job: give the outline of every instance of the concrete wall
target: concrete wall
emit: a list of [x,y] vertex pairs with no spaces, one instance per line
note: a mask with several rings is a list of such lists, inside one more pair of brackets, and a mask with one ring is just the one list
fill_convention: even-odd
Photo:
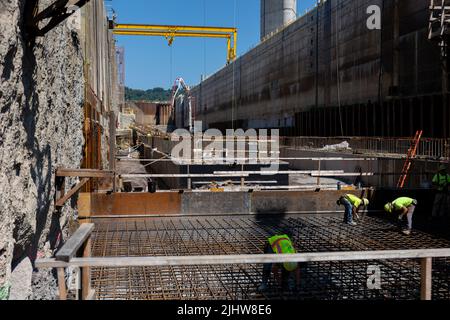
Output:
[[80,37],[84,60],[83,65],[86,86],[85,109],[85,125],[90,128],[84,132],[86,143],[83,167],[97,169],[110,169],[110,154],[109,150],[110,138],[116,125],[116,120],[119,114],[121,98],[119,94],[119,77],[118,60],[116,54],[115,40],[112,32],[109,28],[109,23],[106,14],[104,0],[94,0],[89,2],[80,10],[81,16],[79,23]]
[[[84,91],[82,50],[76,16],[51,31],[44,37],[36,39],[36,44],[32,47],[27,45],[23,36],[23,21],[25,6],[25,0],[0,1],[0,124],[0,233],[0,289],[11,286],[10,299],[45,298],[55,298],[55,279],[49,272],[33,273],[32,264],[37,256],[50,256],[65,237],[68,223],[75,213],[74,208],[70,202],[60,213],[54,213],[54,171],[59,166],[78,168],[81,164],[83,147],[83,105]],[[40,1],[41,9],[53,1]],[[77,182],[70,178],[70,184]]]
[[[24,19],[27,1],[21,0],[1,0],[0,6],[0,138],[0,291],[8,293],[10,299],[55,299],[57,295],[56,279],[51,271],[32,272],[35,258],[52,256],[66,238],[76,215],[76,201],[69,201],[59,213],[54,209],[55,181],[55,171],[57,167],[80,168],[85,150],[84,130],[86,122],[93,128],[102,129],[87,114],[85,119],[85,103],[94,93],[98,103],[92,106],[104,117],[95,119],[103,123],[103,131],[98,139],[103,141],[103,148],[98,149],[107,162],[108,145],[107,140],[108,127],[105,118],[107,113],[115,109],[110,95],[113,89],[114,71],[108,61],[109,49],[113,43],[111,36],[107,32],[102,0],[94,0],[86,7],[36,41],[33,46],[29,46],[24,36]],[[54,0],[40,0],[40,11],[52,4]],[[65,186],[67,191],[76,183],[77,179],[68,179]],[[98,41],[101,34],[102,46]]]
[[[267,214],[312,213],[332,213],[342,210],[335,204],[338,198],[349,191],[323,191],[319,192],[307,191],[260,191],[251,193],[245,192],[168,192],[148,193],[118,193],[109,195],[105,194],[81,194],[79,199],[80,217],[124,216],[143,215],[200,215]],[[351,191],[351,193],[361,197],[361,191]]]
[[439,51],[427,38],[429,0],[417,0],[399,1],[397,20],[393,0],[385,0],[382,14],[383,30],[369,30],[366,25],[369,15],[365,12],[370,5],[382,6],[382,0],[327,0],[322,6],[308,13],[210,77],[192,90],[197,111],[196,118],[205,122],[205,127],[230,128],[233,119],[235,127],[252,128],[283,128],[285,134],[302,135],[350,135],[409,136],[418,129],[424,129],[427,137],[448,135],[441,128],[449,124],[449,117],[440,100],[441,88],[441,72]]
[[132,111],[135,115],[136,120],[136,124],[142,126],[167,126],[171,124],[171,107],[169,103],[156,102],[146,101],[130,101],[126,103],[126,108]]
[[[281,216],[291,214],[336,214],[343,215],[344,208],[335,204],[338,199],[347,192],[362,197],[362,191],[322,191],[318,192],[310,191],[263,191],[254,193],[240,192],[213,193],[209,192],[186,192],[182,193],[174,192],[159,192],[154,194],[146,193],[118,193],[109,195],[103,194],[80,194],[79,200],[80,218],[125,217],[142,216],[146,217],[159,216],[244,215],[254,215],[258,216],[271,215]],[[425,220],[431,216],[430,204],[434,201],[435,194],[434,190],[412,189],[401,190],[384,188],[382,189],[369,190],[363,194],[370,200],[369,211],[371,215],[378,215],[385,218],[390,218],[384,212],[383,208],[386,203],[402,196],[407,196],[418,200],[418,205],[415,212],[415,220]]]

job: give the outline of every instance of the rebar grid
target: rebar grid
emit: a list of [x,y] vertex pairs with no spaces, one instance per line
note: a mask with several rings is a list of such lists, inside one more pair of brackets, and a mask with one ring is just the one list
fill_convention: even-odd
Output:
[[[342,215],[265,216],[225,216],[97,220],[93,244],[93,256],[187,256],[202,255],[263,254],[267,238],[275,234],[290,232],[298,252],[319,252],[450,248],[450,242],[416,231],[408,238],[400,233],[395,225],[378,218],[366,217],[357,227],[350,227],[342,223]],[[93,284],[99,299],[188,300],[219,299],[223,300],[262,299],[338,300],[349,299],[418,299],[420,295],[420,262],[413,260],[392,260],[388,261],[328,262],[301,264],[301,278],[298,289],[284,291],[272,276],[267,291],[258,292],[262,277],[262,265],[192,266],[163,267],[93,268]],[[433,270],[433,299],[450,299],[450,268],[449,259],[435,259]],[[381,290],[370,290],[367,284],[369,266],[379,266],[381,271]]]

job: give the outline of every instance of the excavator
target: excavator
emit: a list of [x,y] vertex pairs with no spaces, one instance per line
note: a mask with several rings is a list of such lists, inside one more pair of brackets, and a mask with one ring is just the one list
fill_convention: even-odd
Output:
[[[183,90],[184,90],[185,93],[187,97],[188,105],[188,115],[189,121],[188,119],[189,127],[189,132],[193,134],[194,129],[193,128],[193,120],[192,101],[190,88],[185,82],[183,78],[179,77],[175,81],[172,91],[171,106],[172,110],[172,114],[175,114],[175,107],[176,99]],[[183,121],[184,123],[184,118]]]

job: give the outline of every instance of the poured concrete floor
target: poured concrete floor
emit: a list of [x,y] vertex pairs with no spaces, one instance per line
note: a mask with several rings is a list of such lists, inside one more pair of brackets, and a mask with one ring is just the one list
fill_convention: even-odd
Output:
[[[410,237],[400,234],[396,225],[380,218],[366,217],[355,228],[342,224],[342,214],[330,215],[250,216],[226,216],[155,218],[116,220],[99,219],[94,221],[96,225],[93,244],[93,256],[179,256],[235,254],[262,254],[267,237],[291,231],[298,252],[316,252],[450,248],[450,242],[416,230]],[[301,280],[299,286],[292,290],[284,290],[272,279],[267,290],[263,292],[258,291],[262,275],[262,265],[232,265],[226,266],[99,268],[93,269],[93,284],[99,299],[146,299],[150,300],[203,299],[293,299],[306,300],[313,299],[330,300],[353,299],[420,299],[420,265],[418,261],[408,260],[390,261],[344,262],[330,262],[310,263],[301,266]],[[433,272],[433,299],[450,299],[450,260],[436,259]],[[381,271],[381,290],[369,290],[367,284],[369,266],[379,266]]]

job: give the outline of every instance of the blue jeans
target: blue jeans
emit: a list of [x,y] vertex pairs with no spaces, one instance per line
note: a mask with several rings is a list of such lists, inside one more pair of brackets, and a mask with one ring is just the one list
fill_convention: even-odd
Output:
[[404,230],[412,230],[413,221],[413,217],[415,209],[415,207],[414,205],[410,205],[412,206],[408,207],[408,212],[406,216],[406,220],[404,216],[399,216],[399,223],[400,227]]
[[347,199],[343,197],[340,200],[341,204],[343,204],[345,208],[344,222],[347,223],[352,223],[353,221],[353,206],[348,199]]

